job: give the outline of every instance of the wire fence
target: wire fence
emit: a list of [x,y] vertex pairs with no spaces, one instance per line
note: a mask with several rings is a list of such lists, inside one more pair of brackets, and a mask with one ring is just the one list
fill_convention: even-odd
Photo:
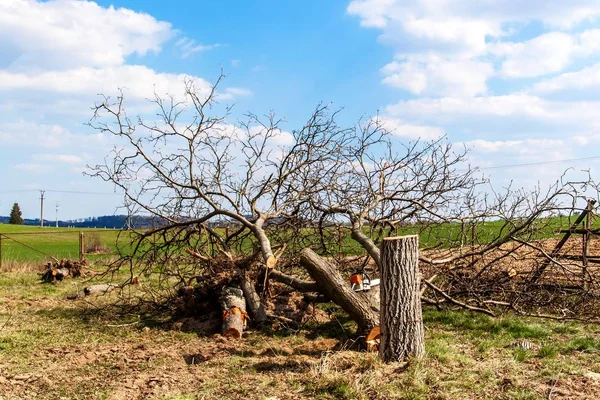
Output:
[[63,259],[95,260],[115,254],[118,235],[123,230],[115,229],[100,229],[90,230],[63,229],[59,230],[42,230],[38,232],[16,232],[0,233],[0,271],[19,265],[42,265],[48,262],[53,262]]

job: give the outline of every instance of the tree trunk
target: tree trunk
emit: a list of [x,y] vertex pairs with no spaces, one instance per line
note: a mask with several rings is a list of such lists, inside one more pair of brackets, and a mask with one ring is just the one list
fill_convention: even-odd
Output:
[[409,236],[386,238],[382,241],[381,248],[381,342],[379,348],[380,357],[386,362],[401,361],[409,357],[421,358],[425,353],[424,342],[424,332],[420,294],[420,281],[418,273],[418,235]]
[[369,299],[362,295],[353,291],[350,286],[342,277],[337,270],[335,266],[315,253],[312,249],[304,248],[301,253],[300,263],[305,267],[318,286],[320,292],[324,294],[330,299],[344,309],[359,326],[359,333],[367,333],[375,326],[379,325],[379,313],[371,308]]
[[241,288],[225,287],[222,291],[219,301],[223,313],[222,336],[237,338],[237,339],[241,338],[247,317],[246,310],[246,303]]

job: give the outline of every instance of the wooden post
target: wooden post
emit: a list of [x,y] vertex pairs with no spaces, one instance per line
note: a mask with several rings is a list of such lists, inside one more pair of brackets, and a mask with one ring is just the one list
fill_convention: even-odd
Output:
[[583,210],[575,221],[571,226],[569,230],[565,232],[565,234],[561,240],[556,244],[549,257],[546,258],[537,269],[533,273],[530,284],[535,284],[543,274],[545,270],[551,263],[551,259],[557,255],[562,247],[568,240],[573,232],[585,218],[587,214],[591,212],[596,202],[597,201],[593,199],[588,200],[586,208]]
[[583,289],[586,290],[588,289],[588,263],[589,247],[589,243],[591,236],[589,232],[591,228],[593,215],[592,213],[594,202],[593,204],[589,199],[586,209],[589,212],[586,214],[586,218],[584,222],[584,230],[582,248],[582,279]]
[[380,300],[381,318],[381,342],[379,348],[379,354],[384,362],[402,361],[409,357],[420,358],[425,355],[424,338],[424,332],[420,294],[420,281],[418,269],[418,235],[413,235],[398,237],[384,238],[381,245],[381,295]]
[[84,232],[80,232],[79,237],[79,261],[84,261],[85,257],[85,243]]
[[0,233],[0,271],[2,268],[2,236]]
[[[475,251],[476,236],[476,223],[473,221],[472,220],[471,227],[471,246],[470,251],[473,252]],[[475,257],[473,254],[471,257],[471,265],[474,265],[475,261]]]

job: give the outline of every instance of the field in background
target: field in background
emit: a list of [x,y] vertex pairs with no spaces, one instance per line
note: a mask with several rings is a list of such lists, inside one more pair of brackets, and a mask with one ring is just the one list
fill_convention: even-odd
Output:
[[[126,231],[121,231],[102,229],[40,227],[0,224],[0,234],[3,234],[2,244],[2,260],[5,265],[15,266],[21,264],[38,265],[51,260],[49,255],[59,259],[77,259],[79,255],[79,233],[84,232],[88,244],[93,235],[108,250],[101,254],[89,254],[86,258],[91,261],[98,261],[105,257],[116,253],[116,242],[120,231],[122,236],[120,243],[125,247],[128,237]],[[507,230],[501,221],[490,221],[473,227],[468,224],[449,223],[435,225],[423,230],[418,226],[410,225],[399,227],[390,234],[404,235],[420,233],[420,247],[444,247],[487,243],[496,238]],[[557,237],[557,230],[568,228],[575,218],[561,217],[539,219],[533,228],[532,238],[537,239]],[[333,245],[332,249],[345,256],[364,254],[364,250],[353,240],[346,229],[327,228],[330,236],[339,242]],[[309,239],[304,245],[318,246],[317,233],[303,232]],[[250,237],[242,243],[242,250],[246,252],[252,251],[254,244]],[[369,236],[377,237],[378,231],[367,227],[363,229]],[[596,218],[591,228],[600,228],[600,219]],[[216,228],[217,233],[224,234],[224,229]]]
[[83,232],[89,244],[95,235],[102,245],[108,249],[101,254],[90,254],[85,257],[93,261],[114,253],[116,249],[115,242],[120,231],[101,229],[39,227],[18,225],[0,224],[2,264],[4,270],[23,264],[31,266],[39,265],[52,260],[50,256],[60,259],[79,259],[79,233]]

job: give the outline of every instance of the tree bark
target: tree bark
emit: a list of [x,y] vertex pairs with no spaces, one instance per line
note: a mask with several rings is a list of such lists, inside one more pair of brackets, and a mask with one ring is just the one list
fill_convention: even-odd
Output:
[[381,258],[380,251],[374,243],[371,238],[364,234],[360,225],[354,224],[351,230],[351,238],[358,242],[367,252],[371,256],[375,262],[378,268],[380,268],[381,262]]
[[223,313],[222,336],[237,338],[237,339],[241,338],[247,317],[246,310],[246,303],[241,288],[225,287],[222,291],[219,301]]
[[370,307],[370,300],[353,291],[350,286],[342,277],[337,270],[336,267],[310,249],[306,248],[301,251],[300,263],[304,266],[315,281],[320,291],[346,311],[354,321],[356,321],[359,327],[359,333],[366,333],[379,324],[379,314]]
[[251,281],[248,280],[244,270],[240,270],[241,289],[246,300],[247,305],[254,322],[259,325],[263,323],[267,320],[267,315],[259,296],[256,291]]
[[385,238],[382,242],[381,247],[381,340],[379,348],[379,353],[384,362],[402,361],[409,357],[421,358],[425,353],[424,342],[424,332],[420,294],[420,281],[418,271],[418,235],[409,236]]
[[[281,283],[285,284],[301,292],[318,292],[319,288],[315,282],[305,281],[295,277],[287,275],[279,271],[275,270],[270,270],[269,278]],[[266,270],[265,273],[269,273]]]

